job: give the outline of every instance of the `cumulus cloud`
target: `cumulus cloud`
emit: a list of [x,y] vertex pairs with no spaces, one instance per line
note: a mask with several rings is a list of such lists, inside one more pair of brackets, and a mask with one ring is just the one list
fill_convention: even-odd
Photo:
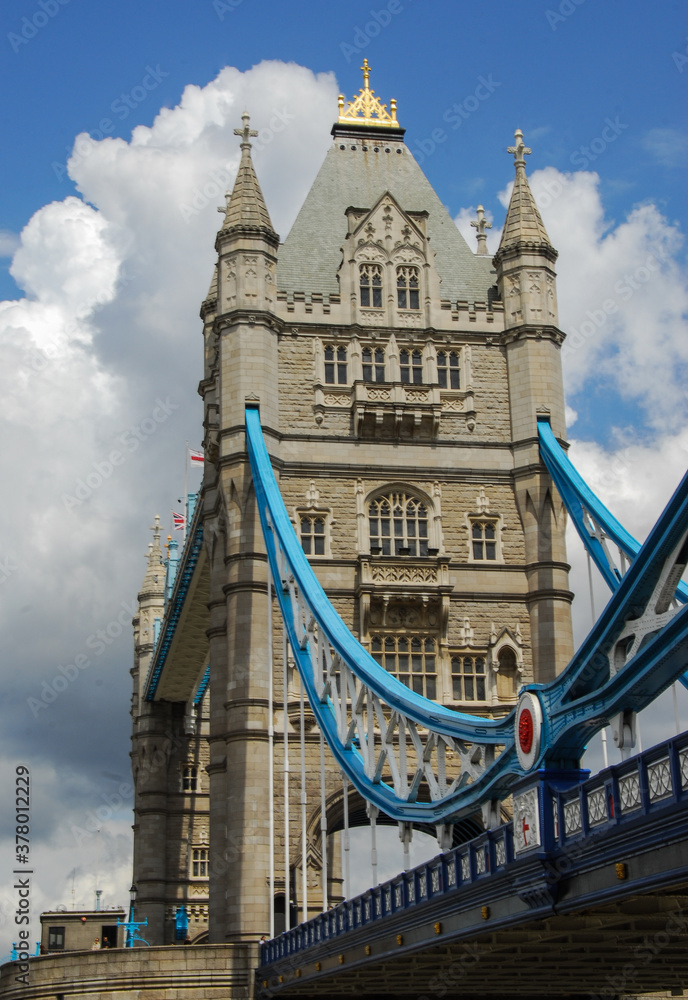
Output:
[[[75,192],[38,210],[17,238],[0,233],[0,254],[14,253],[11,273],[25,296],[0,304],[0,425],[8,484],[3,496],[5,532],[0,560],[0,618],[7,664],[0,743],[5,773],[27,758],[41,793],[36,834],[42,867],[37,907],[70,903],[73,868],[76,905],[90,905],[96,838],[113,903],[125,900],[129,873],[129,802],[105,817],[108,769],[127,777],[131,646],[128,621],[144,570],[149,518],[167,511],[184,486],[184,439],[200,445],[201,407],[195,388],[201,373],[198,308],[211,279],[219,207],[238,165],[238,142],[233,132],[246,108],[256,129],[254,160],[276,229],[284,238],[326,152],[337,90],[333,76],[270,61],[243,73],[228,67],[205,87],[187,86],[177,107],[161,110],[150,127],[137,126],[129,139],[79,137],[67,166]],[[592,371],[647,407],[648,420],[678,420],[665,401],[679,387],[685,352],[680,316],[685,306],[685,284],[675,259],[681,236],[653,205],[641,206],[617,227],[606,223],[596,175],[536,171],[531,180],[552,238],[561,253],[559,288],[562,326],[581,340],[566,358],[566,376],[576,410]],[[79,846],[64,814],[84,830],[101,809],[102,833]],[[614,505],[634,485],[632,474],[610,485],[609,505],[623,519],[626,508]],[[619,308],[587,334],[587,311],[601,309],[610,297]],[[657,460],[646,498],[648,513],[654,509],[659,478],[672,478]],[[613,460],[582,443],[574,446],[583,465]],[[461,212],[457,223],[474,247],[473,208]],[[627,301],[616,287],[629,273],[640,286]],[[90,663],[66,684],[59,683],[80,654]],[[643,534],[637,524],[639,497],[628,502],[629,528]],[[10,841],[2,839],[3,871],[12,871]],[[496,218],[487,243],[495,250],[500,236]],[[650,253],[659,265],[642,280]],[[4,927],[3,955],[9,951],[11,927]],[[647,456],[637,452],[636,479]],[[673,441],[687,445],[676,426]],[[673,467],[667,436],[665,459]],[[9,890],[0,888],[0,909]]]
[[[6,663],[0,753],[5,755],[4,773],[12,775],[15,762],[30,761],[37,790],[53,790],[36,801],[35,849],[42,873],[34,897],[35,908],[71,902],[73,868],[76,905],[92,906],[96,838],[100,845],[101,886],[111,892],[111,904],[125,900],[130,872],[130,800],[106,817],[108,786],[103,769],[128,775],[131,620],[145,565],[147,525],[158,510],[164,517],[184,483],[184,439],[200,445],[202,412],[195,388],[202,372],[198,309],[212,276],[217,213],[238,166],[238,141],[232,133],[247,108],[259,133],[253,155],[276,228],[285,236],[326,151],[337,90],[334,78],[291,65],[264,63],[245,73],[227,68],[205,87],[188,86],[177,108],[162,110],[150,127],[135,127],[130,140],[78,137],[67,167],[76,192],[37,211],[16,241],[7,233],[0,242],[0,251],[14,253],[10,271],[25,297],[0,303],[0,431],[14,488],[5,490],[3,523],[13,526],[4,536],[0,564],[0,614]],[[78,844],[72,825],[88,831],[101,818],[102,831]],[[2,838],[3,871],[12,870],[11,841]],[[1,954],[10,951],[11,925],[2,930]],[[0,910],[9,890],[0,888]],[[76,658],[88,665],[74,672]]]

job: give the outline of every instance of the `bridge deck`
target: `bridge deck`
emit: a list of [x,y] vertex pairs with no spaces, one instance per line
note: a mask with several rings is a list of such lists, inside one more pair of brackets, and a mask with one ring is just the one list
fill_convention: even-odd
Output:
[[258,971],[258,995],[356,997],[461,995],[469,997],[612,995],[688,987],[688,734],[684,734],[554,797],[561,822],[544,848],[515,855],[511,824],[491,831],[296,928],[263,946],[263,965]]

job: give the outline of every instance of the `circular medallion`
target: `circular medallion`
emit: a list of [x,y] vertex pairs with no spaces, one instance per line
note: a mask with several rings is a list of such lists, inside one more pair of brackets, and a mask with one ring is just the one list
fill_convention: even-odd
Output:
[[519,762],[526,772],[533,767],[540,755],[542,726],[542,712],[539,700],[533,693],[525,692],[520,698],[517,710],[515,728],[516,746]]
[[532,748],[534,731],[534,725],[531,711],[525,707],[520,714],[519,720],[518,733],[519,742],[521,750],[525,754],[529,754]]

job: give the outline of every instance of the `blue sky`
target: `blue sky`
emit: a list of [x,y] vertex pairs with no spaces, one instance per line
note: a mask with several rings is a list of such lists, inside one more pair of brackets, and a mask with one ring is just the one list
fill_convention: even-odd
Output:
[[[480,202],[493,222],[490,247],[496,250],[514,168],[506,149],[520,127],[529,146],[528,173],[550,235],[558,251],[560,319],[568,338],[563,357],[574,461],[627,528],[643,538],[688,465],[686,198],[688,27],[684,3],[625,0],[493,0],[488,4],[430,0],[334,3],[267,0],[5,0],[0,11],[3,153],[0,168],[0,432],[12,489],[6,489],[0,584],[5,694],[0,743],[6,792],[17,761],[31,762],[36,778],[37,909],[68,901],[73,868],[79,900],[91,904],[95,838],[78,832],[100,821],[106,895],[119,904],[130,876],[130,798],[117,809],[106,804],[128,779],[130,635],[124,628],[65,693],[35,716],[27,706],[98,630],[115,624],[140,587],[151,520],[160,511],[165,526],[183,484],[184,441],[200,446],[202,417],[196,389],[201,363],[198,309],[210,281],[221,193],[201,194],[218,179],[231,186],[238,159],[236,128],[245,105],[266,136],[253,155],[273,220],[283,239],[326,152],[339,90],[349,99],[359,90],[364,56],[372,66],[371,85],[385,102],[395,96],[406,141],[472,247],[470,220]],[[107,455],[135,427],[153,427],[121,466],[107,470]],[[12,893],[0,887],[0,958],[9,950]],[[97,468],[102,481],[75,507],[64,500]],[[584,561],[571,546],[573,589],[585,587]],[[587,593],[576,616],[579,637],[589,624]],[[663,733],[664,708],[647,722],[647,735]],[[10,828],[0,830],[0,853],[7,848]]]

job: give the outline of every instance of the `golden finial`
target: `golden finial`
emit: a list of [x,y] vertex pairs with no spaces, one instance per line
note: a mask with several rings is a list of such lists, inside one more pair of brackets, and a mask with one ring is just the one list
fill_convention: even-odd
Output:
[[379,126],[398,128],[397,113],[397,103],[395,99],[391,99],[389,113],[386,105],[381,103],[369,86],[370,67],[366,57],[361,68],[364,79],[364,87],[359,91],[359,95],[347,104],[346,111],[344,107],[344,97],[340,94],[338,100],[339,117],[338,124],[349,124]]

